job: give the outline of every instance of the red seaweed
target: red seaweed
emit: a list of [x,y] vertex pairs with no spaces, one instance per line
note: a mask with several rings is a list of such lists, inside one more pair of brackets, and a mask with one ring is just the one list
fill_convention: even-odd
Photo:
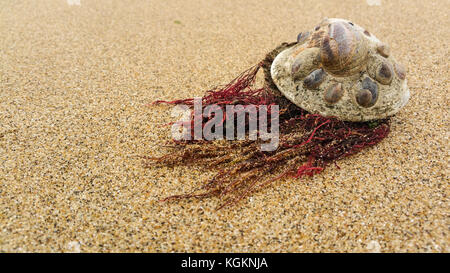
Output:
[[[218,209],[234,204],[247,196],[272,182],[288,176],[299,178],[317,175],[332,163],[336,164],[336,160],[355,154],[363,149],[377,144],[388,135],[390,127],[389,119],[380,120],[371,122],[351,122],[341,121],[333,117],[326,117],[316,114],[312,114],[292,104],[284,103],[285,99],[269,88],[270,84],[266,84],[263,88],[253,88],[258,71],[265,63],[261,63],[245,71],[227,85],[210,90],[202,97],[203,109],[208,105],[216,104],[224,111],[223,123],[232,122],[226,119],[226,105],[254,105],[258,107],[265,105],[270,113],[273,105],[280,105],[279,112],[279,146],[275,151],[264,152],[259,149],[262,140],[237,140],[233,141],[221,140],[210,141],[200,140],[193,140],[194,133],[191,129],[191,140],[174,141],[173,151],[161,157],[145,157],[146,166],[158,164],[169,166],[197,164],[217,170],[217,175],[189,193],[166,197],[160,201],[190,198],[203,198],[217,196],[223,200]],[[193,107],[194,98],[169,101],[158,101],[154,104],[164,103],[176,105],[181,104]],[[212,117],[196,116],[192,110],[190,122],[193,126],[195,118],[201,120],[203,127]],[[250,121],[248,116],[245,120],[247,126]]]

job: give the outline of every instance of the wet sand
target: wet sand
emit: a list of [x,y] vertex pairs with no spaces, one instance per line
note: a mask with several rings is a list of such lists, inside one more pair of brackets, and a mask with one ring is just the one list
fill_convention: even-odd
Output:
[[[69,5],[67,1],[3,1],[0,11],[0,251],[15,252],[41,251],[46,252],[142,251],[149,252],[413,252],[449,252],[449,79],[450,1],[381,1],[381,6],[369,6],[365,0],[341,1],[202,1],[80,1],[80,5]],[[410,102],[392,120],[391,134],[378,145],[339,162],[340,169],[332,166],[312,178],[281,180],[246,199],[237,206],[216,212],[219,199],[193,200],[161,204],[157,199],[192,189],[214,173],[191,167],[145,169],[139,155],[159,155],[165,151],[160,145],[169,141],[170,128],[161,125],[172,120],[169,106],[145,107],[147,103],[160,99],[184,98],[203,95],[203,91],[228,82],[242,71],[256,63],[270,50],[282,42],[294,41],[300,31],[311,29],[325,16],[346,18],[364,27],[391,46],[391,51],[406,67],[411,96]]]

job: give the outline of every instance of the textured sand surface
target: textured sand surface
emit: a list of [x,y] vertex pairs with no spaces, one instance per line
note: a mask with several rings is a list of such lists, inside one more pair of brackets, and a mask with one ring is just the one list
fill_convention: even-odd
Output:
[[[79,5],[70,5],[64,0],[47,1],[2,1],[0,15],[0,251],[63,251],[230,252],[379,251],[384,252],[401,251],[450,252],[449,219],[449,79],[450,1],[384,1],[378,6],[369,6],[365,0],[339,1],[93,1],[81,0]],[[145,107],[146,103],[159,99],[183,98],[202,95],[204,90],[229,81],[240,72],[259,61],[266,53],[283,41],[294,41],[299,31],[310,29],[326,16],[347,18],[365,27],[390,46],[397,59],[407,66],[411,100],[392,121],[392,133],[379,145],[339,162],[340,168],[331,167],[315,177],[279,181],[243,201],[239,206],[215,212],[219,199],[193,200],[170,203],[156,202],[161,197],[190,190],[213,173],[187,167],[144,169],[139,155],[160,154],[165,150],[159,146],[169,139],[170,128],[159,126],[171,120],[169,106]]]

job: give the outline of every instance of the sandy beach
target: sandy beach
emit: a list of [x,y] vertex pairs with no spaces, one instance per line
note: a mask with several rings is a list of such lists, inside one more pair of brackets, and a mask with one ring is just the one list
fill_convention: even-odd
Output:
[[[393,1],[381,0],[380,5],[369,5],[367,0],[335,1],[212,1],[208,0],[168,1],[121,1],[54,0],[50,1],[3,1],[0,10],[0,201],[0,252],[398,252],[450,252],[449,154],[449,79],[450,1]],[[216,211],[220,200],[215,198],[164,203],[157,201],[169,195],[187,192],[215,173],[194,167],[144,167],[140,155],[160,155],[167,150],[160,146],[170,141],[170,127],[162,125],[173,120],[170,106],[145,106],[153,101],[194,97],[215,86],[227,83],[242,71],[260,61],[266,53],[281,43],[295,41],[298,33],[312,28],[325,17],[346,18],[366,28],[390,46],[392,54],[406,66],[411,97],[409,103],[392,119],[390,135],[376,146],[339,161],[340,170],[333,165],[314,177],[283,179],[257,192],[234,207]]]

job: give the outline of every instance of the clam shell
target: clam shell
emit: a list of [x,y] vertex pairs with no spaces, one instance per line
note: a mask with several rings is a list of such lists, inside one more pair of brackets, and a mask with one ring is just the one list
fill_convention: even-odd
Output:
[[303,84],[304,82],[304,87],[308,89],[314,89],[319,87],[321,83],[325,80],[326,76],[326,75],[325,71],[321,68],[319,69],[317,69],[312,72],[304,79]]
[[307,35],[298,37],[301,42],[286,49],[276,56],[271,67],[271,77],[280,91],[285,97],[298,106],[312,113],[316,113],[326,116],[334,116],[342,120],[353,121],[365,121],[384,118],[396,113],[409,101],[409,91],[405,77],[405,69],[394,59],[387,44],[383,43],[365,29],[347,20],[334,18],[324,20],[311,31]]

